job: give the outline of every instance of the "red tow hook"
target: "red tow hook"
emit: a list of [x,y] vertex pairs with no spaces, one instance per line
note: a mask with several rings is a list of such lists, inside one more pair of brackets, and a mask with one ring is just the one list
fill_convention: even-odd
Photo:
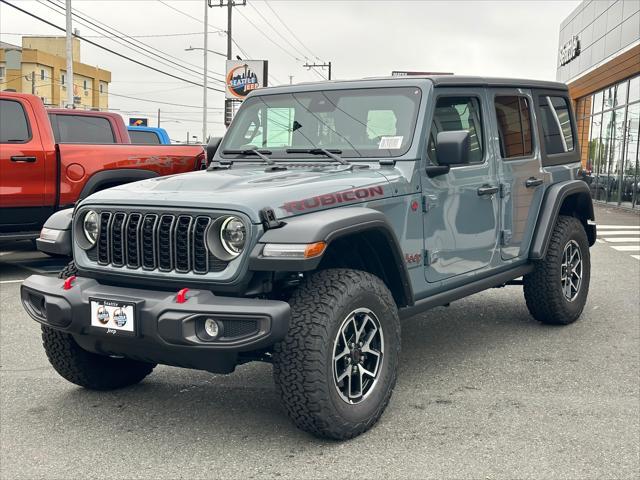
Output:
[[176,296],[176,303],[181,303],[179,304],[185,303],[187,299],[186,296],[189,290],[188,288],[184,288],[180,290],[179,290]]
[[63,289],[66,290],[70,290],[72,287],[73,282],[76,280],[76,276],[74,275],[73,275],[64,280]]

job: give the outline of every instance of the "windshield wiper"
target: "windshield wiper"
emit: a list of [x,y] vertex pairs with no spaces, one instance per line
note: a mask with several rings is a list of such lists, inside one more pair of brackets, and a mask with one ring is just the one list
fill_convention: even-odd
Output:
[[336,149],[329,150],[322,148],[308,148],[306,149],[286,149],[286,153],[291,154],[295,154],[306,153],[314,155],[324,155],[338,162],[343,165],[349,165],[350,163],[338,155],[342,153],[342,150]]
[[233,154],[246,156],[251,155],[255,155],[261,158],[266,164],[270,165],[274,165],[276,163],[266,155],[272,155],[272,151],[263,149],[253,148],[248,149],[231,149],[223,150],[222,154],[228,154],[233,155]]

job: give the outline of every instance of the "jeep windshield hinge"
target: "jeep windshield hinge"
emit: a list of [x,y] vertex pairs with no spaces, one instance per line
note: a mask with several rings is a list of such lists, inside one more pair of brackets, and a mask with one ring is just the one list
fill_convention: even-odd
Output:
[[511,242],[512,238],[512,231],[510,230],[501,230],[500,235],[500,242],[501,246],[506,246]]
[[499,186],[499,194],[500,198],[504,198],[508,196],[510,193],[510,185],[508,184],[501,183]]

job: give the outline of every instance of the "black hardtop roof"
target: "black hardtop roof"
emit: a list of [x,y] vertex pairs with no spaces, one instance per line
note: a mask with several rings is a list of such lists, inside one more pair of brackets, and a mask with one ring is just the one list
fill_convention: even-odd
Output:
[[308,90],[324,86],[328,88],[356,88],[360,86],[366,86],[387,87],[402,85],[407,85],[425,82],[430,82],[436,87],[474,86],[489,87],[522,88],[529,88],[568,91],[565,83],[551,81],[505,78],[499,78],[457,75],[409,75],[403,76],[372,77],[360,79],[308,82],[289,85],[276,86],[265,89],[259,89],[253,92],[255,95]]

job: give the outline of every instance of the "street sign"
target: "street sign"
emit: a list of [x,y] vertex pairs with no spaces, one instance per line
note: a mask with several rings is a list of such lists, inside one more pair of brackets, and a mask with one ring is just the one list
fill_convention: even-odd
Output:
[[252,90],[267,86],[268,66],[268,62],[263,60],[227,60],[226,65],[226,80],[225,97],[228,99],[243,100]]
[[144,127],[148,126],[148,118],[129,118],[129,126],[144,126]]

